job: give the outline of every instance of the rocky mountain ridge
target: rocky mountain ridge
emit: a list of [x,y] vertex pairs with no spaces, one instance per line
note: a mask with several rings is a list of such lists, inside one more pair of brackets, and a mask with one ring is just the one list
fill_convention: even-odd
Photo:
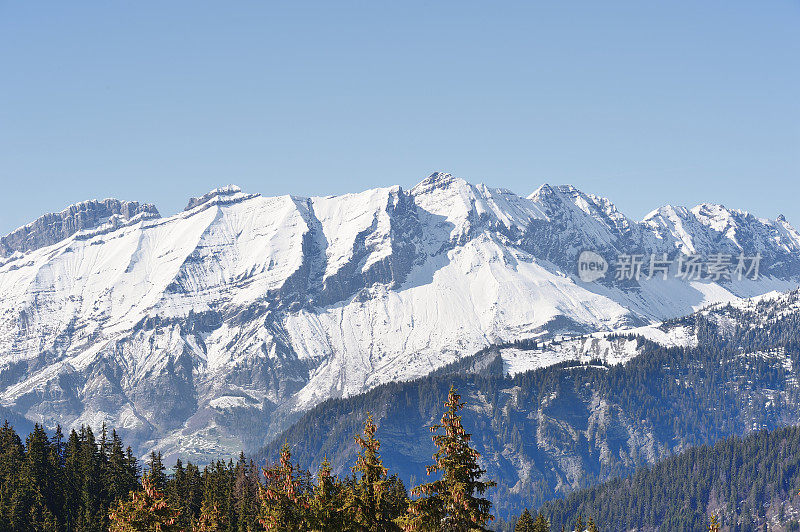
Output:
[[[691,312],[705,305],[796,287],[800,278],[800,235],[784,220],[767,220],[721,207],[661,210],[640,223],[627,218],[608,200],[565,186],[544,185],[526,199],[506,190],[471,184],[450,174],[434,173],[410,190],[395,186],[330,197],[266,197],[229,186],[191,200],[181,214],[159,218],[154,207],[109,200],[47,216],[2,240],[13,253],[0,260],[0,404],[32,420],[67,426],[107,423],[118,428],[143,453],[155,448],[203,459],[260,446],[310,408],[328,398],[352,396],[384,383],[418,378],[493,343],[565,333],[591,333],[645,325]],[[614,257],[621,254],[682,252],[761,255],[763,259],[758,279],[614,279]],[[609,274],[597,282],[583,282],[577,277],[576,258],[588,248],[609,260]]]
[[16,253],[24,254],[59,242],[79,232],[101,229],[114,230],[126,225],[140,220],[160,217],[155,205],[109,199],[101,200],[91,200],[72,205],[60,212],[46,214],[29,224],[21,227],[0,239],[0,258],[8,257]]

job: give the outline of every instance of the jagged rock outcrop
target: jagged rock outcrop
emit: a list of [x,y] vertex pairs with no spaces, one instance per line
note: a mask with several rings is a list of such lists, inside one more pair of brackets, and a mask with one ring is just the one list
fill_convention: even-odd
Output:
[[8,257],[16,252],[25,253],[60,242],[78,232],[104,227],[109,230],[117,229],[133,221],[156,218],[160,216],[154,205],[110,199],[100,201],[92,200],[75,204],[60,212],[47,214],[5,236],[0,238],[0,257]]

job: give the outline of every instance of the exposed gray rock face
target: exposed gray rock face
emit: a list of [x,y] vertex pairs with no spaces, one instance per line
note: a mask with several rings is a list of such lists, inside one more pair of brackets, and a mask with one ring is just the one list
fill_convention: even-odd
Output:
[[104,226],[111,230],[118,228],[134,220],[158,218],[159,214],[154,205],[110,199],[85,201],[71,206],[61,212],[45,214],[33,222],[18,229],[0,239],[0,257],[7,257],[16,252],[24,253],[57,243],[80,231],[95,229]]
[[188,211],[202,205],[209,206],[216,204],[222,204],[239,201],[258,196],[258,194],[242,194],[240,187],[233,185],[229,185],[212,190],[200,197],[192,197],[183,211]]

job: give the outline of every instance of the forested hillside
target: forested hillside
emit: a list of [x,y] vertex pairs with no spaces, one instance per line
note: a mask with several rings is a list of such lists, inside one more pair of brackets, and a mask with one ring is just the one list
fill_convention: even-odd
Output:
[[631,476],[611,481],[600,486],[576,492],[563,499],[547,503],[539,511],[549,519],[556,530],[562,525],[570,526],[579,515],[592,516],[607,530],[705,530],[714,515],[725,530],[746,532],[755,530],[786,531],[800,529],[800,494],[800,427],[790,427],[769,432],[762,430],[743,439],[735,437],[721,441],[712,446],[700,446],[667,459],[650,468],[642,468]]
[[668,348],[640,338],[639,356],[624,365],[608,367],[598,364],[565,363],[509,377],[503,375],[499,357],[489,364],[477,364],[473,373],[462,374],[465,364],[413,382],[389,384],[350,399],[328,401],[314,409],[264,451],[264,456],[275,456],[282,441],[294,442],[295,457],[315,470],[321,458],[327,455],[336,471],[345,471],[352,465],[353,445],[351,437],[367,410],[373,412],[385,445],[384,461],[407,483],[415,484],[433,449],[423,438],[451,384],[461,389],[470,406],[464,415],[464,424],[472,434],[489,476],[498,480],[498,488],[489,494],[500,517],[516,517],[524,507],[537,507],[547,500],[633,472],[637,466],[649,465],[687,448],[762,429],[771,429],[800,423],[800,393],[797,376],[800,360],[797,296],[795,292],[773,301],[759,302],[744,308],[724,306],[663,325],[691,327],[697,339],[697,347]]

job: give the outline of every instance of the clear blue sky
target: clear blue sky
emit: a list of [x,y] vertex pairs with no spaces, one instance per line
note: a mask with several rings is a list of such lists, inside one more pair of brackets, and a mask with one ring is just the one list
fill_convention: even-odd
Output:
[[800,1],[794,0],[515,2],[365,2],[37,1],[0,1],[0,234],[43,214],[84,199],[108,197],[154,202],[165,216],[182,209],[188,198],[229,182],[262,194],[324,195],[395,184],[409,187],[434,170],[441,170],[527,195],[543,182],[568,183],[609,198],[635,219],[659,205],[714,201],[773,218],[780,212],[800,226]]

